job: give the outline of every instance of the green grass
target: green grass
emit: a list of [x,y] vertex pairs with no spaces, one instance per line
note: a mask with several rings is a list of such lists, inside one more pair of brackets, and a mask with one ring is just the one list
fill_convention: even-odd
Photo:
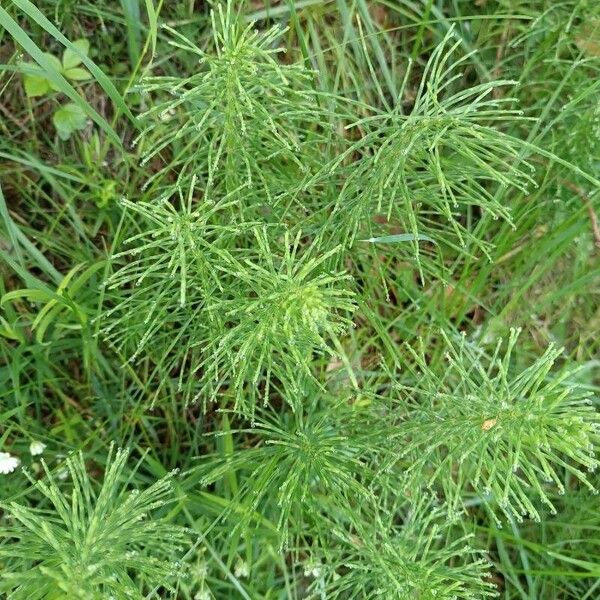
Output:
[[[0,10],[0,449],[25,466],[0,476],[0,599],[180,598],[185,599],[415,598],[592,599],[600,596],[597,451],[600,332],[600,6],[592,0],[451,0],[138,1],[10,0]],[[63,77],[59,61],[66,48],[90,76]],[[75,121],[62,139],[54,126],[56,113],[72,102]],[[33,73],[47,80],[42,95],[26,94],[25,77]],[[32,441],[46,444],[41,455],[29,452]]]

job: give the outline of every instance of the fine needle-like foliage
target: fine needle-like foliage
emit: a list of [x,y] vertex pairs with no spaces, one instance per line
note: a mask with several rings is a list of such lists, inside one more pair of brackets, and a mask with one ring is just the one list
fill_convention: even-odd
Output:
[[128,359],[133,362],[149,341],[158,336],[173,335],[178,339],[184,331],[176,326],[187,321],[202,307],[213,292],[223,291],[219,265],[227,260],[227,243],[241,229],[221,223],[218,216],[233,205],[225,199],[216,203],[205,198],[201,201],[194,197],[196,179],[194,175],[185,196],[181,188],[177,188],[178,202],[172,202],[168,199],[152,203],[121,201],[129,219],[135,219],[132,226],[135,232],[122,243],[129,249],[116,253],[112,258],[115,264],[121,267],[106,281],[107,297],[105,304],[115,304],[106,310],[102,319],[104,325],[101,334],[123,352],[131,353]]
[[549,498],[549,486],[556,486],[560,494],[565,494],[565,475],[570,476],[596,493],[586,471],[594,472],[599,463],[594,453],[599,441],[598,417],[588,393],[572,384],[573,373],[567,370],[548,378],[552,366],[562,353],[562,349],[551,347],[531,365],[519,372],[511,362],[520,331],[512,330],[504,354],[499,341],[492,356],[487,358],[463,338],[457,346],[448,342],[444,373],[437,373],[429,367],[422,349],[414,354],[416,384],[404,389],[406,409],[392,442],[397,449],[390,461],[406,460],[406,474],[414,482],[427,482],[428,488],[439,484],[454,505],[460,505],[465,491],[472,488],[495,515],[499,509],[508,517],[540,519],[540,510],[536,502],[536,496],[554,512],[554,507]]
[[313,551],[315,568],[312,598],[325,597],[335,599],[365,600],[369,599],[426,600],[478,600],[496,596],[495,585],[487,580],[489,564],[473,546],[470,536],[452,534],[452,530],[456,525],[444,510],[433,503],[425,494],[418,498],[386,512],[375,511],[373,515],[367,510],[347,516],[349,523],[330,522],[324,549]]
[[[364,237],[371,237],[377,228],[374,217],[379,215],[411,235],[414,253],[419,260],[419,237],[425,235],[460,250],[469,242],[487,252],[486,242],[474,236],[464,225],[465,207],[476,207],[496,218],[511,219],[509,210],[493,195],[497,186],[510,186],[524,192],[537,185],[532,176],[533,166],[523,160],[525,149],[521,140],[502,131],[502,123],[518,121],[522,113],[512,108],[511,97],[497,97],[494,92],[505,86],[512,86],[517,82],[501,80],[485,82],[469,87],[457,86],[464,75],[460,70],[470,58],[469,54],[454,58],[461,41],[449,44],[454,33],[452,28],[441,43],[437,45],[423,71],[418,89],[408,115],[403,108],[403,89],[390,110],[376,112],[345,127],[349,132],[360,131],[359,139],[315,177],[341,175],[343,182],[340,193],[332,207],[329,227],[341,227],[349,244],[359,231]],[[348,157],[357,154],[359,160],[347,161]]]
[[185,530],[157,516],[157,510],[173,501],[172,473],[145,489],[132,489],[125,470],[129,452],[120,449],[109,456],[100,490],[90,478],[82,453],[74,455],[66,461],[71,490],[65,492],[43,462],[48,481],[33,482],[48,502],[35,508],[14,502],[1,506],[6,513],[0,531],[0,538],[11,543],[0,547],[0,556],[4,564],[0,582],[0,588],[10,600],[124,600],[143,599],[154,587],[168,588],[183,572],[177,557],[181,557],[189,544]]
[[[600,162],[600,2],[593,0],[408,1],[404,0],[159,0],[104,2],[85,0],[10,0],[0,6],[0,600],[485,600],[595,600],[600,597],[598,476],[600,317]],[[140,462],[117,446],[148,450]]]
[[212,332],[203,364],[203,393],[212,400],[226,384],[235,399],[235,407],[249,414],[253,413],[257,399],[269,400],[273,381],[283,384],[286,401],[295,409],[304,380],[315,378],[313,363],[316,356],[332,357],[344,353],[339,338],[350,326],[355,306],[350,274],[333,270],[333,259],[340,247],[321,254],[315,249],[316,243],[302,249],[300,231],[293,239],[287,231],[278,241],[270,242],[265,228],[256,232],[256,257],[239,263],[229,297],[222,297],[206,309],[221,323],[221,328]]
[[167,170],[176,173],[179,185],[194,174],[201,177],[208,193],[242,191],[236,195],[239,205],[238,218],[259,213],[262,207],[273,207],[281,195],[289,196],[295,181],[297,187],[304,173],[318,166],[317,143],[322,140],[319,134],[326,122],[312,83],[312,75],[302,64],[282,64],[276,57],[284,50],[276,46],[284,31],[277,25],[265,32],[259,32],[253,23],[243,25],[232,2],[218,3],[215,12],[211,13],[213,38],[210,50],[204,50],[175,30],[166,28],[172,37],[171,46],[192,54],[196,61],[197,71],[187,76],[147,77],[140,89],[154,100],[141,119],[151,122],[142,137],[158,129],[161,135],[143,155],[143,165],[168,147],[173,156]]
[[273,519],[281,547],[293,545],[289,534],[291,525],[296,530],[310,524],[326,505],[344,506],[349,502],[365,502],[372,498],[372,492],[366,487],[371,469],[365,459],[368,453],[367,434],[348,436],[353,419],[353,413],[337,403],[326,397],[319,410],[314,388],[313,395],[304,407],[291,414],[278,414],[269,409],[262,409],[257,413],[252,428],[236,431],[237,435],[250,434],[256,439],[252,447],[244,448],[225,456],[206,457],[201,469],[203,485],[212,485],[234,473],[245,473],[244,482],[223,517],[235,523],[235,532],[240,532],[261,524],[256,518],[259,514]]

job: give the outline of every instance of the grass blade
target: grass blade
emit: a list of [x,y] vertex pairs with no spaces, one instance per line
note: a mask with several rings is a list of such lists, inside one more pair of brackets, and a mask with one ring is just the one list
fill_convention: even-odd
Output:
[[106,74],[87,56],[85,55],[75,46],[43,15],[39,9],[28,0],[13,0],[13,3],[17,6],[53,37],[80,57],[83,63],[95,78],[98,83],[114,103],[131,121],[135,123],[135,118],[125,103],[122,97]]

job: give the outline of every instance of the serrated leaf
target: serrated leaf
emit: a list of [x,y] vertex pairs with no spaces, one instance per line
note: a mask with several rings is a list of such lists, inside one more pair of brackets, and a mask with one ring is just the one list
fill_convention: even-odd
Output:
[[86,114],[81,108],[73,103],[69,103],[64,106],[55,112],[53,116],[53,122],[57,130],[59,137],[63,140],[68,140],[72,133],[78,130],[84,129],[86,125]]
[[[50,53],[46,52],[45,51],[44,56],[50,63],[53,69],[60,73],[62,70],[62,65],[59,59]],[[49,78],[44,75],[43,76],[47,79],[48,83],[50,89],[54,91],[60,91],[60,88]],[[41,73],[44,73],[43,69]]]
[[90,79],[91,77],[90,73],[85,69],[78,67],[67,69],[63,70],[63,75],[68,79],[75,81],[82,81]]
[[[52,67],[56,72],[60,73],[62,70],[62,65],[59,59],[50,53],[46,52],[45,51],[44,56],[50,63]],[[59,87],[51,80],[51,78],[46,77],[49,86],[51,90],[56,91],[61,91]]]
[[50,82],[42,75],[34,75],[28,74],[24,76],[24,87],[27,97],[33,98],[31,97],[43,96],[51,90]]
[[[82,63],[83,59],[79,54],[70,48],[66,48],[63,54],[63,59],[62,63],[65,71],[73,68]],[[88,40],[83,38],[74,41],[72,44],[82,55],[87,56],[89,52],[89,47],[90,45]]]
[[51,54],[51,53],[46,52],[42,54],[48,59],[48,60],[51,64],[53,68],[60,72],[62,70],[62,66],[61,63],[58,58]]

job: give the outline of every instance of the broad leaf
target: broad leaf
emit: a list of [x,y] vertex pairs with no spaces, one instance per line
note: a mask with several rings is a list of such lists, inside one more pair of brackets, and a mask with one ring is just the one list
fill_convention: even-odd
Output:
[[53,117],[53,122],[57,130],[59,137],[63,140],[68,140],[72,133],[78,130],[84,129],[86,125],[86,114],[81,108],[73,103],[69,103],[57,110]]
[[78,67],[73,68],[63,70],[63,75],[68,79],[75,81],[82,81],[90,79],[91,77],[90,73],[85,69]]
[[43,96],[51,90],[50,82],[42,75],[38,75],[26,74],[24,77],[24,86],[27,97],[33,98],[31,97]]
[[[50,53],[46,52],[45,51],[44,55],[48,60],[53,68],[59,73],[62,71],[62,65],[59,59]],[[51,78],[47,77],[50,88],[55,91],[61,91],[59,86],[53,82]]]
[[[52,82],[75,103],[79,105],[107,134],[115,145],[121,147],[121,141],[109,123],[83,99],[62,75],[61,73],[53,68],[51,62],[23,29],[1,5],[0,7],[0,26],[6,30],[23,49],[27,53],[48,73],[48,79]],[[13,0],[13,3],[23,10],[52,36],[68,47],[73,46],[40,11],[37,7],[27,0]],[[85,65],[95,76],[99,83],[123,112],[133,121],[133,116],[114,86],[95,64],[86,57],[84,61]]]
[[76,67],[82,63],[83,57],[80,55],[87,56],[89,52],[89,41],[86,39],[78,39],[71,44],[81,53],[81,55],[70,48],[66,48],[63,54],[63,60],[62,62],[64,70],[68,70]]

